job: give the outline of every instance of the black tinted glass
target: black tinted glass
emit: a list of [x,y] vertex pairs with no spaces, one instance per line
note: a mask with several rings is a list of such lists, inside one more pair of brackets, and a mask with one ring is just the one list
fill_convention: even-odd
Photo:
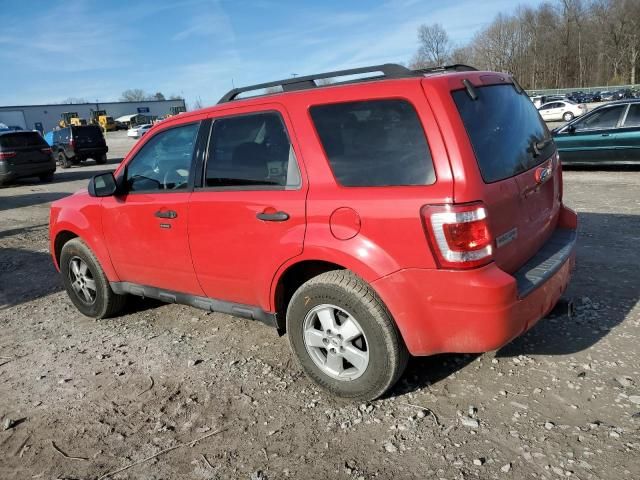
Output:
[[101,129],[97,126],[81,126],[77,127],[72,127],[73,131],[73,137],[77,139],[82,139],[103,140],[103,135]]
[[316,106],[310,109],[313,121],[336,179],[342,186],[393,186],[428,185],[436,180],[430,152],[421,123],[412,105],[405,100],[373,100]]
[[36,132],[17,132],[13,133],[5,134],[0,135],[0,147],[7,148],[36,147],[47,147],[48,145],[40,134]]
[[478,98],[474,101],[464,89],[452,93],[455,102],[473,147],[482,177],[488,183],[511,177],[531,168],[549,158],[553,153],[555,147],[547,128],[534,106],[524,94],[518,94],[512,85],[496,85],[476,88]]
[[285,126],[279,114],[274,112],[265,112],[256,114],[216,119],[213,125],[213,132],[210,144],[206,170],[206,187],[235,187],[258,186],[292,187],[300,185],[300,177],[295,158]]
[[631,104],[624,124],[625,127],[635,127],[640,126],[640,102],[635,104]]

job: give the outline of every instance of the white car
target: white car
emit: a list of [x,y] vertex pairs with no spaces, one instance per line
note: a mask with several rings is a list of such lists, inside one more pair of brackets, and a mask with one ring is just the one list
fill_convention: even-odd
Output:
[[144,125],[140,125],[133,127],[129,128],[127,132],[127,136],[130,137],[134,138],[138,138],[144,135],[148,130],[152,128],[153,124],[142,124]]
[[538,109],[541,116],[545,121],[563,121],[567,122],[587,112],[587,107],[583,104],[579,104],[566,100],[556,101],[545,103]]

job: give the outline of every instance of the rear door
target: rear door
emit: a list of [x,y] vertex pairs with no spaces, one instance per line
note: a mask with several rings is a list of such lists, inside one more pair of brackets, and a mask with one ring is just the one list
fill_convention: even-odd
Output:
[[621,126],[618,130],[617,137],[616,153],[617,161],[624,163],[640,163],[640,103],[631,103]]
[[468,163],[467,156],[474,157],[481,177],[469,183],[479,183],[477,188],[472,187],[465,193],[456,193],[456,202],[482,200],[486,205],[492,232],[496,239],[494,259],[497,265],[508,272],[513,272],[531,258],[550,236],[555,228],[561,200],[561,174],[557,166],[555,145],[544,122],[524,93],[518,93],[511,83],[475,87],[477,98],[473,99],[465,89],[452,91],[452,96],[469,139],[471,150],[462,144],[466,172],[472,178],[477,170]]
[[223,112],[213,117],[207,157],[199,187],[195,189],[191,199],[189,221],[189,240],[194,265],[199,282],[207,296],[225,301],[268,308],[268,300],[261,297],[278,269],[286,261],[302,252],[306,225],[305,204],[307,185],[303,178],[299,153],[296,148],[290,122],[281,105],[260,105],[260,110]]

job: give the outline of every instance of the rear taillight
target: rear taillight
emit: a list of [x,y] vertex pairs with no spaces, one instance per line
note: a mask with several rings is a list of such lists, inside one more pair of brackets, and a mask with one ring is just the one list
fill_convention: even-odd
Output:
[[74,148],[75,146],[75,140],[72,138],[70,138],[69,142],[69,146],[70,148]]
[[472,203],[470,204],[427,205],[422,208],[421,212],[429,240],[440,267],[445,268],[463,269],[481,266],[491,262],[493,258],[493,239],[488,222],[486,209],[482,203]]
[[4,152],[0,152],[0,160],[5,160],[16,156],[18,154],[14,151],[6,151]]
[[48,147],[44,148],[42,148],[40,149],[42,153],[49,154],[53,153],[52,152],[52,149]]

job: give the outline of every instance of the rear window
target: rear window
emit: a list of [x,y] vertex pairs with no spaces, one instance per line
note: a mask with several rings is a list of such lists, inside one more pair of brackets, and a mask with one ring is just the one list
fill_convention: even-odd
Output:
[[5,148],[15,148],[35,146],[40,146],[47,147],[47,144],[39,133],[35,132],[17,132],[13,133],[0,135],[0,147]]
[[79,127],[72,127],[73,137],[76,138],[88,139],[97,140],[103,138],[102,132],[99,126],[81,126]]
[[430,152],[422,126],[413,106],[405,100],[389,99],[332,104],[312,107],[310,113],[336,179],[342,186],[402,186],[431,184],[436,180]]
[[478,99],[472,100],[466,90],[453,91],[452,95],[473,147],[481,174],[485,182],[490,183],[514,176],[537,165],[551,156],[555,148],[551,135],[535,107],[524,94],[518,94],[513,86],[509,84],[488,86],[476,88]]

